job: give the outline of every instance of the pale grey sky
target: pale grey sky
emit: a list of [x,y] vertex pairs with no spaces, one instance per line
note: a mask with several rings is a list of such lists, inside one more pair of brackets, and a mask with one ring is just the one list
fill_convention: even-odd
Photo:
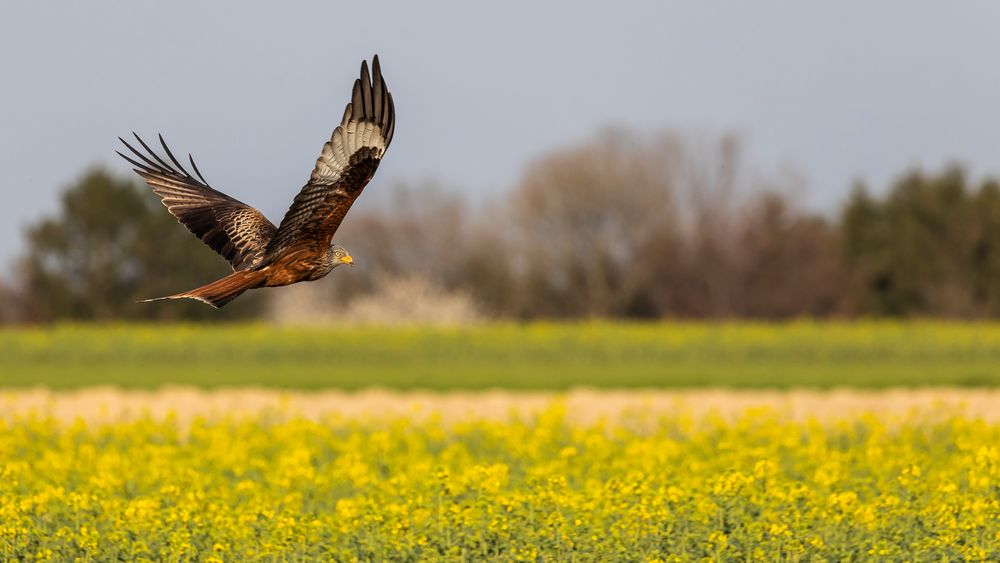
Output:
[[260,208],[276,222],[305,179],[320,148],[339,119],[361,60],[378,51],[397,106],[398,122],[393,146],[370,191],[395,180],[436,179],[472,193],[496,193],[511,186],[528,159],[614,124],[643,130],[742,131],[754,165],[763,168],[792,165],[806,176],[813,205],[831,207],[842,201],[852,180],[861,176],[879,187],[911,164],[934,168],[954,159],[969,165],[975,174],[1000,173],[1000,3],[860,2],[588,2],[388,2],[106,1],[72,2],[6,1],[0,9],[0,187],[6,204],[0,208],[0,273],[21,247],[23,226],[56,207],[58,191],[89,165],[102,164],[128,171],[113,152],[118,135],[163,133],[177,153],[193,153],[212,185]]

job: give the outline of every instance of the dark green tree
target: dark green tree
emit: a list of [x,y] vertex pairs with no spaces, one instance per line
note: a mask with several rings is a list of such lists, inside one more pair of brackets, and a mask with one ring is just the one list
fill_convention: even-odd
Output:
[[961,169],[954,166],[935,176],[914,171],[898,180],[881,201],[872,198],[862,186],[856,189],[842,216],[845,258],[856,283],[854,298],[858,312],[875,315],[914,315],[976,317],[991,316],[1000,313],[1000,194],[996,182],[988,181],[975,190]]
[[106,171],[95,168],[63,192],[59,213],[43,219],[26,229],[27,251],[20,264],[23,286],[32,309],[45,319],[105,320],[120,319],[146,320],[211,319],[245,317],[257,313],[260,307],[259,296],[249,295],[219,311],[190,300],[137,304],[136,300],[167,295],[195,287],[225,275],[230,270],[227,264],[176,222],[147,187],[139,182],[115,177]]

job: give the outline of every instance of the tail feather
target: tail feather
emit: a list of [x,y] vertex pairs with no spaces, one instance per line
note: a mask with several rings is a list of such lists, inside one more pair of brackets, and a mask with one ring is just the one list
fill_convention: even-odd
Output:
[[224,306],[246,291],[259,287],[263,284],[265,277],[261,272],[253,271],[237,271],[225,277],[190,291],[168,296],[139,301],[139,303],[145,303],[164,300],[188,298],[197,300],[217,308]]

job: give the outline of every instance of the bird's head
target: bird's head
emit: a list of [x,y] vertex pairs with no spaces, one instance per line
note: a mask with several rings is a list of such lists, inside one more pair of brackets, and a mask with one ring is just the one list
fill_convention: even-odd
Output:
[[353,267],[353,258],[349,252],[344,248],[338,245],[332,245],[333,262],[333,268],[341,264],[346,264]]

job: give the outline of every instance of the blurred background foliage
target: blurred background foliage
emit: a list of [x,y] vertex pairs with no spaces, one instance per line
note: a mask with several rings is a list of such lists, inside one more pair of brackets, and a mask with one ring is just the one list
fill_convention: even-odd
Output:
[[[25,229],[26,251],[18,266],[19,282],[11,293],[19,296],[18,302],[23,309],[22,316],[31,320],[200,319],[213,317],[211,309],[196,302],[184,302],[137,304],[136,300],[172,294],[183,288],[196,286],[226,274],[229,267],[175,221],[145,185],[128,177],[117,177],[104,170],[91,169],[63,192],[59,214],[41,220]],[[260,300],[251,298],[221,313],[228,318],[251,316],[259,309]]]
[[92,168],[65,190],[59,212],[25,229],[25,250],[11,277],[0,285],[0,321],[229,319],[263,317],[287,322],[346,320],[377,322],[419,316],[426,323],[438,311],[444,320],[459,322],[488,318],[758,318],[888,316],[992,317],[1000,313],[1000,183],[987,179],[975,184],[957,165],[938,173],[905,170],[893,185],[872,189],[859,182],[841,209],[819,214],[797,205],[807,186],[795,173],[762,174],[747,163],[737,136],[646,135],[610,129],[582,144],[543,155],[527,166],[518,184],[494,200],[472,203],[432,182],[409,185],[373,185],[364,197],[375,202],[354,210],[336,238],[353,252],[360,266],[307,286],[249,294],[218,312],[197,302],[134,303],[198,286],[227,273],[227,264],[177,224],[140,180]]

